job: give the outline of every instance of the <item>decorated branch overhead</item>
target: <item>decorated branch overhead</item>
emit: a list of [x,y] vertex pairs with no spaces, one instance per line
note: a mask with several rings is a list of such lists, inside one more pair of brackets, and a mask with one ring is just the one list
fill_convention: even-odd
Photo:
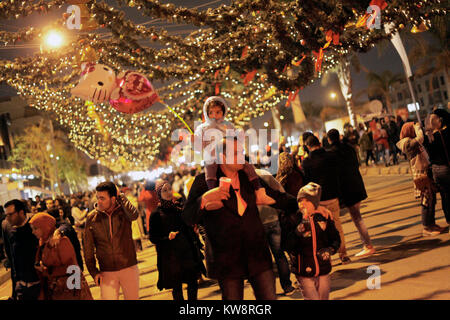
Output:
[[[59,123],[67,128],[76,146],[115,170],[146,168],[158,161],[158,155],[173,129],[184,127],[182,121],[170,112],[155,112],[151,109],[128,115],[116,110],[108,103],[92,104],[70,95],[80,79],[82,63],[103,64],[117,74],[129,71],[139,74],[153,83],[160,97],[191,127],[201,116],[201,106],[208,95],[219,94],[228,99],[232,107],[228,116],[234,123],[242,125],[287,99],[291,100],[299,91],[338,63],[342,57],[354,52],[366,52],[382,40],[391,37],[377,23],[376,12],[381,18],[381,24],[393,21],[395,28],[391,31],[429,25],[434,17],[447,15],[445,3],[438,0],[417,1],[351,0],[285,1],[249,0],[237,1],[213,9],[201,10],[184,8],[151,0],[116,0],[112,6],[100,1],[67,0],[39,1],[25,1],[9,0],[0,3],[0,16],[4,19],[21,19],[37,12],[44,17],[55,10],[64,11],[70,4],[79,6],[83,15],[80,30],[68,30],[64,23],[72,18],[70,13],[64,13],[61,18],[42,29],[31,27],[14,32],[0,31],[0,41],[7,45],[42,42],[49,30],[57,27],[66,34],[66,43],[59,49],[44,48],[33,56],[0,61],[0,79],[13,87],[36,108],[52,112]],[[184,24],[193,30],[187,37],[172,35],[166,30],[134,23],[124,12],[126,6],[151,19],[158,18],[170,23]],[[380,10],[367,13],[369,5]]]

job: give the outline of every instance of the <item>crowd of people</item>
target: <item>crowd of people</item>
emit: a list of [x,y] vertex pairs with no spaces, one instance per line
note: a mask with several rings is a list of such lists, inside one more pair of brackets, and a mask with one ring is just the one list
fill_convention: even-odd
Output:
[[[357,130],[349,126],[343,136],[335,129],[328,130],[321,140],[311,132],[304,132],[297,146],[290,148],[280,145],[277,173],[273,175],[258,164],[241,163],[237,160],[244,150],[236,137],[226,137],[221,140],[214,156],[223,162],[207,164],[203,172],[195,168],[162,175],[155,181],[140,181],[127,186],[104,181],[94,191],[55,198],[20,200],[14,199],[4,204],[5,218],[2,224],[3,247],[6,266],[10,268],[13,285],[12,299],[21,300],[93,299],[83,275],[77,288],[67,289],[68,268],[72,266],[85,267],[100,288],[102,299],[117,300],[121,288],[125,299],[139,300],[139,273],[137,255],[147,238],[156,247],[159,290],[172,289],[173,300],[184,300],[182,285],[187,283],[187,299],[197,301],[198,285],[204,276],[217,280],[224,300],[243,300],[244,280],[248,279],[258,300],[276,300],[273,259],[277,267],[279,280],[285,294],[290,295],[300,288],[305,299],[328,299],[330,290],[331,256],[337,253],[342,264],[351,264],[340,219],[341,209],[347,208],[361,240],[362,248],[354,257],[363,258],[375,254],[376,250],[360,212],[361,202],[368,197],[359,168],[363,158],[367,166],[370,159],[376,164],[383,158],[385,165],[398,163],[398,153],[403,153],[411,164],[416,195],[421,200],[423,236],[437,235],[447,229],[435,224],[436,193],[440,191],[446,222],[450,223],[449,205],[450,179],[449,136],[448,132],[449,112],[438,108],[422,124],[411,122],[401,124],[388,117],[359,125]],[[219,129],[227,107],[224,99],[212,98],[205,103],[205,112]],[[233,161],[226,157],[226,151],[232,145],[234,152]],[[292,284],[291,273],[298,280]]]

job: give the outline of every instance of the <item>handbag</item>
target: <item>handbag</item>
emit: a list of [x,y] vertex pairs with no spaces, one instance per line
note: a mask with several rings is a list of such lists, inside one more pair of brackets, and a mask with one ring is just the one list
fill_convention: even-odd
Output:
[[426,173],[425,173],[415,177],[413,181],[416,188],[417,189],[421,191],[425,190],[426,188],[430,188],[433,182],[428,176]]
[[83,274],[81,274],[80,285],[80,289],[69,289],[67,285],[67,280],[70,275],[66,275],[49,279],[49,283],[48,288],[49,292],[48,296],[49,300],[93,300],[93,298],[89,288],[89,286]]

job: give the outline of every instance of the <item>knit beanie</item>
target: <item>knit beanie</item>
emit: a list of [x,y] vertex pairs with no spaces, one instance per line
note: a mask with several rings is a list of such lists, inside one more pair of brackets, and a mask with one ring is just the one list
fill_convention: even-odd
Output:
[[299,191],[297,197],[297,201],[299,202],[303,199],[305,199],[311,202],[314,206],[317,209],[319,205],[321,196],[321,186],[315,183],[311,182],[299,189]]

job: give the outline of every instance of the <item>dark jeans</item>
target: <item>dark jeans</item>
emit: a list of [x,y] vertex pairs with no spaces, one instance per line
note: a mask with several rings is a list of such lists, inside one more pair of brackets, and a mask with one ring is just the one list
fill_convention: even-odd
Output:
[[435,225],[435,213],[436,197],[436,193],[434,192],[430,192],[430,196],[431,197],[427,198],[427,202],[426,205],[422,204],[421,206],[421,210],[422,222],[423,227],[431,227]]
[[281,248],[281,228],[278,220],[276,221],[264,224],[264,228],[266,236],[270,246],[271,251],[274,257],[277,267],[280,283],[284,291],[290,288],[292,284],[290,278],[290,271],[288,262],[283,250]]
[[393,156],[393,164],[397,164],[398,163],[397,154],[397,150],[396,146],[394,142],[391,141],[389,142],[390,152]]
[[[198,283],[197,280],[196,280],[187,284],[187,288],[188,300],[197,300],[198,287]],[[175,286],[172,291],[172,295],[174,300],[176,301],[180,301],[184,300],[182,287],[182,283],[179,283],[179,285]]]
[[432,168],[433,178],[438,187],[439,191],[441,195],[442,202],[442,206],[447,223],[450,224],[450,209],[449,205],[450,197],[450,167],[445,165],[434,165],[433,163]]
[[370,159],[371,157],[374,162],[375,163],[379,162],[377,160],[377,158],[376,160],[373,154],[373,151],[371,150],[367,150],[366,153],[366,157],[365,162],[367,167],[369,161],[369,157]]
[[[248,279],[253,289],[256,300],[276,300],[275,287],[275,280],[274,275],[272,270],[268,270]],[[243,300],[244,286],[244,279],[242,278],[240,279],[223,279],[219,280],[219,284],[222,292],[222,300]]]

